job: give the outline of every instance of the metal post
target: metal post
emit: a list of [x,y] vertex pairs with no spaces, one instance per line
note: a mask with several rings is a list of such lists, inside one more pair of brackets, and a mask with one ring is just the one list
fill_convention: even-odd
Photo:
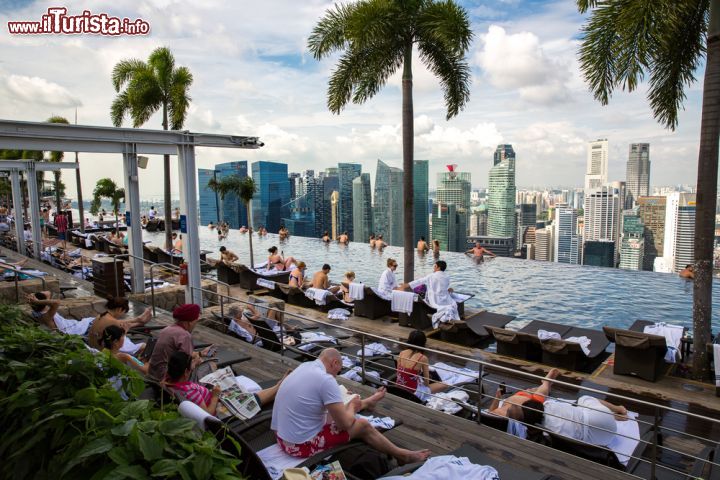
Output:
[[221,317],[223,318],[223,322],[225,317],[224,314],[224,296],[221,294],[217,294],[219,297],[220,311]]
[[650,479],[656,479],[656,468],[658,452],[659,421],[659,408],[655,407],[654,417],[653,436],[653,441],[651,453],[651,468]]
[[11,169],[11,175],[12,197],[13,202],[16,238],[18,253],[25,256],[24,224],[23,213],[21,182],[20,184],[19,171],[16,169]]
[[31,160],[27,164],[27,184],[30,207],[30,220],[33,239],[33,252],[35,260],[40,260],[40,256],[42,244],[42,235],[40,229],[39,214],[40,216],[40,206],[35,165]]
[[123,156],[123,164],[125,191],[126,222],[129,226],[127,233],[129,235],[128,240],[129,261],[131,268],[132,275],[131,280],[131,288],[133,293],[141,293],[145,291],[144,278],[144,267],[142,259],[143,254],[142,231],[140,220],[140,210],[139,189],[137,156],[135,144],[126,144]]
[[482,424],[481,408],[481,404],[483,397],[483,383],[484,369],[484,365],[481,364],[480,366],[478,382],[478,388],[477,411],[477,420],[478,424]]
[[[192,144],[195,138],[187,133],[184,144],[178,145],[178,163],[181,219],[181,232],[183,236],[183,252],[184,260],[188,265],[188,284],[186,290],[186,303],[195,303],[202,306],[202,299],[199,290],[201,286],[200,251],[199,244],[197,190],[197,175],[194,146]],[[183,217],[185,221],[183,226]]]
[[361,368],[363,383],[364,383],[366,378],[365,359],[365,337],[364,333],[362,334],[361,335]]
[[283,314],[281,319],[279,323],[280,329],[280,350],[281,356],[284,356],[285,351],[284,336],[285,336],[284,331],[284,319],[285,321],[284,314]]

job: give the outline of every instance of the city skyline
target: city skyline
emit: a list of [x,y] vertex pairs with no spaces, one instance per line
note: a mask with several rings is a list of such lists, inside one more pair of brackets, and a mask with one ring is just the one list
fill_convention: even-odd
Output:
[[[195,74],[187,130],[259,135],[267,147],[253,154],[198,151],[199,168],[232,161],[270,161],[287,163],[290,171],[301,171],[310,166],[320,171],[339,162],[358,163],[373,176],[376,158],[399,165],[400,147],[399,76],[389,79],[388,86],[373,101],[361,106],[351,105],[337,117],[328,112],[324,101],[330,63],[312,61],[305,48],[305,40],[315,22],[332,2],[322,1],[304,5],[279,0],[272,6],[258,6],[251,21],[244,21],[243,5],[205,6],[201,16],[184,0],[139,5],[120,4],[112,8],[118,16],[143,17],[151,24],[151,35],[140,38],[103,38],[91,36],[43,37],[3,36],[0,40],[6,53],[0,68],[0,91],[8,101],[0,105],[0,117],[38,121],[57,114],[72,120],[77,107],[80,124],[110,125],[108,110],[114,94],[110,80],[111,67],[123,58],[144,58],[155,46],[170,45],[179,64],[186,66]],[[603,107],[592,98],[579,74],[576,56],[577,38],[583,19],[572,2],[542,1],[526,5],[507,0],[500,5],[482,2],[460,2],[468,9],[476,37],[468,57],[474,78],[469,105],[455,120],[445,122],[438,81],[418,66],[415,73],[415,158],[429,159],[431,173],[452,162],[477,179],[475,187],[483,187],[495,145],[512,142],[520,159],[516,183],[521,187],[541,185],[578,185],[585,170],[585,144],[590,138],[610,138],[608,178],[623,178],[629,143],[653,143],[653,185],[695,184],[701,83],[691,85],[677,132],[665,131],[654,121],[644,96],[617,91],[608,107]],[[122,178],[121,162],[100,162],[104,155],[80,155],[83,183],[93,184],[102,177]],[[2,20],[34,19],[51,4],[44,1],[22,1],[0,7]],[[162,169],[160,157],[151,156],[148,169],[140,172],[140,181],[147,196],[162,194],[155,180]],[[82,6],[96,11],[107,7],[98,0],[87,0]],[[73,175],[62,175],[70,193],[75,188]],[[145,128],[161,128],[157,115],[149,120]],[[219,64],[208,51],[216,51],[227,60]],[[73,69],[66,68],[68,57],[73,58]],[[517,62],[501,61],[512,56]],[[177,177],[173,161],[173,180]]]

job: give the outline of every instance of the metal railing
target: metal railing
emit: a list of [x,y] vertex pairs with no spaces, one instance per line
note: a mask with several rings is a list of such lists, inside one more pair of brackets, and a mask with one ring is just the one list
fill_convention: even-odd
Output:
[[41,280],[43,292],[46,288],[46,284],[45,280],[43,276],[37,275],[12,267],[7,266],[2,268],[6,271],[10,271],[15,272],[14,281],[16,297],[16,302],[20,303],[19,302],[20,297],[19,294],[19,276],[23,275]]
[[[720,459],[709,460],[661,443],[663,431],[697,440],[706,445],[719,446],[720,442],[662,425],[663,414],[672,413],[686,418],[720,426],[719,419],[640,399],[555,379],[550,379],[514,368],[491,363],[484,360],[424,347],[423,352],[468,366],[472,365],[477,373],[475,380],[462,386],[451,386],[450,389],[461,390],[472,395],[478,395],[475,404],[464,402],[458,403],[460,407],[474,413],[475,421],[483,424],[483,399],[495,399],[495,394],[484,393],[484,386],[493,385],[499,386],[502,382],[485,378],[491,373],[498,373],[536,382],[548,381],[551,385],[574,391],[583,392],[599,398],[607,398],[614,402],[628,404],[653,412],[650,419],[639,417],[635,420],[641,425],[652,426],[652,438],[633,438],[645,446],[644,451],[649,447],[649,459],[631,453],[630,458],[640,462],[650,463],[650,478],[654,478],[658,469],[682,475],[689,474],[672,466],[660,463],[659,458],[662,451],[689,458],[697,462],[720,467]],[[368,341],[418,349],[414,345],[398,340],[286,311],[264,302],[260,307],[275,314],[279,329],[277,341],[281,355],[285,355],[288,349],[284,342],[288,331],[285,316],[343,332],[359,339],[356,343],[344,342],[337,348],[360,347],[359,354],[353,355],[344,350],[343,354],[358,361],[363,382],[379,385],[381,381],[369,380],[368,372],[373,368],[387,368],[378,362],[378,356],[368,356],[366,349]],[[218,295],[218,304],[231,302],[259,306],[254,302],[198,288],[202,292]],[[520,421],[529,428],[552,434],[548,429],[537,425],[530,425]],[[507,385],[508,389],[517,392],[529,392],[528,388]],[[391,379],[384,379],[384,383],[397,387],[404,387]],[[592,445],[592,447],[614,454],[607,446]],[[227,332],[227,325],[210,318],[206,322],[220,324]],[[607,413],[606,410],[583,406],[586,410]],[[622,435],[593,425],[595,430]],[[311,352],[304,352],[302,356],[311,357],[317,356]],[[430,393],[429,398],[446,398]],[[581,423],[562,417],[566,422]],[[392,354],[386,357],[395,359],[398,355]],[[558,417],[545,411],[545,416]],[[269,336],[265,335],[262,341],[266,342]],[[225,318],[222,307],[220,316]],[[255,329],[265,327],[254,325]],[[477,390],[469,389],[468,385],[472,386]],[[587,442],[575,439],[582,444]],[[421,368],[427,364],[418,364]],[[436,367],[442,372],[443,367]]]

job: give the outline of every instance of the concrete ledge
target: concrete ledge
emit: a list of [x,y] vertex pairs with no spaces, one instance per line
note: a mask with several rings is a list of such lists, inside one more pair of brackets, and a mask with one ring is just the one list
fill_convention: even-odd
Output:
[[[19,298],[22,303],[23,300],[23,296],[27,294],[43,291],[43,284],[41,280],[37,279],[30,279],[18,281]],[[0,284],[0,301],[16,301],[16,290],[14,281],[2,281]],[[44,277],[45,283],[44,289],[49,291],[54,294],[60,294],[60,282],[58,278],[50,276]]]
[[[156,289],[154,295],[155,307],[171,312],[177,306],[185,303],[185,293],[186,287],[179,285],[173,285],[160,289]],[[148,305],[152,305],[152,296],[150,291],[137,294],[129,294],[128,299],[132,301],[144,303]],[[210,280],[202,280],[201,287],[212,292],[217,292],[217,283]],[[218,300],[217,296],[212,293],[203,291],[202,295],[205,303],[216,304]]]

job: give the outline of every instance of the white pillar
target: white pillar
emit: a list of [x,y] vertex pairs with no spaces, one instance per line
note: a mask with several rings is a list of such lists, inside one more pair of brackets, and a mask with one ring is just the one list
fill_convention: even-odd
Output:
[[27,161],[27,178],[28,194],[30,206],[30,220],[33,239],[33,252],[35,260],[40,260],[40,255],[42,247],[42,237],[39,220],[40,210],[39,194],[38,192],[35,166],[33,161]]
[[16,238],[18,251],[21,255],[25,255],[24,225],[21,185],[19,175],[19,171],[16,169],[11,169],[11,182],[14,211]]
[[[202,307],[202,292],[198,291],[201,285],[200,255],[197,195],[197,176],[194,147],[192,145],[193,139],[192,135],[186,135],[184,144],[178,146],[178,166],[181,220],[181,232],[183,236],[183,252],[184,260],[188,265],[188,283],[186,289],[186,302],[198,304]],[[185,229],[182,228],[183,216]]]
[[144,266],[142,258],[143,254],[142,231],[140,219],[140,207],[138,173],[137,156],[135,144],[127,144],[125,153],[123,155],[126,220],[129,226],[127,231],[128,237],[128,250],[130,255],[129,262],[131,266],[132,274],[132,291],[135,293],[141,293],[145,291],[144,280],[145,282]]

